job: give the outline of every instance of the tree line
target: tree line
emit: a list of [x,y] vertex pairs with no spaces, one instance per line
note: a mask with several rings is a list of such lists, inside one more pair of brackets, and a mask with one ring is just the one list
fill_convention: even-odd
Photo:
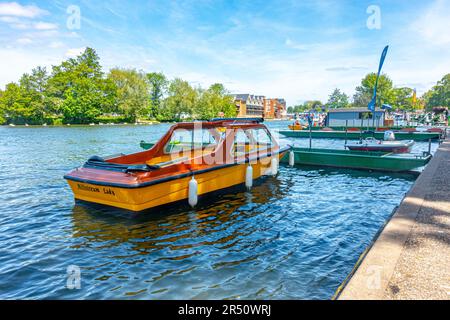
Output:
[[[450,108],[450,74],[445,75],[439,82],[428,91],[420,97],[415,96],[414,89],[407,87],[394,87],[393,82],[386,74],[380,76],[377,89],[377,107],[381,107],[384,103],[391,106],[393,110],[409,111],[422,110],[431,111],[436,107],[445,107]],[[356,87],[353,99],[337,88],[331,93],[327,102],[323,103],[317,100],[307,101],[300,105],[292,106],[288,108],[288,113],[304,112],[311,110],[342,108],[367,108],[368,104],[372,98],[376,79],[376,73],[368,73],[362,80],[360,85]]]
[[[222,84],[215,84],[206,89],[191,86],[188,82],[178,78],[169,81],[163,73],[146,73],[133,69],[114,68],[104,73],[100,64],[100,59],[94,49],[88,48],[76,58],[71,58],[48,70],[42,67],[37,67],[28,74],[24,74],[17,83],[8,83],[4,90],[0,90],[0,124],[12,123],[17,124],[61,124],[65,123],[84,124],[95,122],[135,122],[140,120],[179,121],[185,119],[209,119],[222,115],[226,117],[236,117],[237,110],[232,97]],[[450,107],[450,74],[446,75],[432,88],[421,97],[413,98],[414,89],[406,87],[394,87],[392,80],[385,74],[380,76],[377,92],[377,107],[388,103],[395,110],[412,110],[425,109],[430,111],[434,107]],[[330,95],[328,101],[324,104],[319,100],[308,101],[303,104],[289,107],[289,113],[323,109],[357,107],[366,108],[372,97],[376,77],[376,73],[369,73],[363,78],[352,99],[347,94],[336,88]]]
[[163,73],[146,73],[132,69],[113,68],[107,74],[102,71],[99,57],[93,48],[87,48],[84,52],[75,58],[71,58],[52,68],[50,72],[45,68],[39,66],[21,77],[18,83],[8,83],[4,90],[0,90],[0,124],[65,124],[84,124],[96,122],[134,122],[141,120],[178,121],[185,119],[208,119],[222,115],[228,117],[234,117],[237,111],[232,97],[222,84],[215,84],[206,89],[191,86],[188,82],[181,79],[168,80]]

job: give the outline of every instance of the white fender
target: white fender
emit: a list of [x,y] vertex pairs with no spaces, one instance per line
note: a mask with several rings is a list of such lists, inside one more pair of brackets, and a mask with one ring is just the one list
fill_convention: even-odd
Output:
[[251,165],[252,164],[249,164],[246,169],[245,183],[245,187],[246,185],[247,189],[250,189],[252,187],[253,183],[253,169]]
[[278,171],[278,160],[275,156],[273,159],[272,157],[271,164],[271,172],[273,176],[277,175]]
[[188,193],[188,201],[190,206],[193,207],[198,203],[198,184],[193,175],[192,178],[189,182]]
[[294,151],[291,150],[289,153],[289,166],[293,167],[295,164],[295,156]]

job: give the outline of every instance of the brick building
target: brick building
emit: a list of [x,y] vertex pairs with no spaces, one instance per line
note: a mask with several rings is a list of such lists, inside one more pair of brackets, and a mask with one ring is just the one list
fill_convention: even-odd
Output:
[[277,98],[275,99],[267,98],[264,96],[260,96],[248,94],[235,94],[233,95],[237,111],[238,117],[244,117],[248,116],[253,117],[262,117],[270,119],[275,118],[283,118],[287,116],[286,107],[286,103],[284,99]]

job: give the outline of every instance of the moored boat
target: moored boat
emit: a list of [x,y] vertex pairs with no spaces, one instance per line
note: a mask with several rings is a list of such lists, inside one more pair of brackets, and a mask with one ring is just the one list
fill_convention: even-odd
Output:
[[107,158],[93,156],[80,168],[74,170],[65,175],[76,199],[135,211],[139,211],[187,199],[191,205],[195,205],[197,196],[243,184],[250,188],[253,180],[265,175],[276,173],[279,159],[289,150],[289,146],[281,147],[260,119],[215,119],[210,121],[202,122],[179,123],[171,127],[161,139],[148,150],[133,154]]
[[355,143],[347,143],[346,146],[349,150],[366,151],[378,151],[382,152],[403,153],[407,153],[411,152],[412,147],[414,144],[414,140],[390,141],[386,141],[378,140],[372,137],[370,137]]
[[[279,133],[284,136],[294,138],[308,138],[310,137],[320,139],[341,139],[356,140],[363,139],[369,137],[373,137],[377,139],[383,139],[384,135],[384,132],[362,131],[348,131],[326,130],[312,130],[311,132],[308,130],[280,130]],[[402,140],[426,141],[431,140],[437,140],[441,138],[441,134],[437,132],[395,132],[396,137]]]
[[288,128],[291,130],[303,130],[303,126],[299,124],[291,124],[293,125],[288,125]]
[[305,127],[301,124],[300,120],[296,120],[293,124],[287,126],[291,130],[302,130],[307,127],[305,125]]
[[140,147],[145,150],[147,150],[153,147],[155,143],[147,142],[143,140],[141,140],[140,143]]
[[[345,168],[368,170],[399,172],[409,171],[424,166],[430,161],[432,156],[426,153],[421,155],[409,154],[397,154],[382,152],[359,151],[331,149],[298,148],[296,147],[291,149],[294,156],[292,160],[293,164],[298,165]],[[282,160],[282,162],[288,163],[290,158],[286,155]]]

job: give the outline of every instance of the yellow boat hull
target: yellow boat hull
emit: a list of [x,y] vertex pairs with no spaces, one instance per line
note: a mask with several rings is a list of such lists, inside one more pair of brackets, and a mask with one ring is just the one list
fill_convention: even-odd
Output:
[[[135,211],[140,211],[179,201],[188,199],[188,184],[193,177],[189,176],[174,180],[143,187],[133,188],[127,188],[99,185],[88,183],[75,181],[68,179],[68,182],[73,192],[75,199]],[[202,195],[245,183],[246,168],[249,164],[238,164],[203,173],[195,174],[198,185],[198,195]],[[271,158],[263,158],[252,164],[253,170],[253,179],[256,179],[271,172]],[[282,154],[276,155],[280,159]]]
[[303,130],[303,126],[299,125],[288,125],[288,128],[291,130]]

